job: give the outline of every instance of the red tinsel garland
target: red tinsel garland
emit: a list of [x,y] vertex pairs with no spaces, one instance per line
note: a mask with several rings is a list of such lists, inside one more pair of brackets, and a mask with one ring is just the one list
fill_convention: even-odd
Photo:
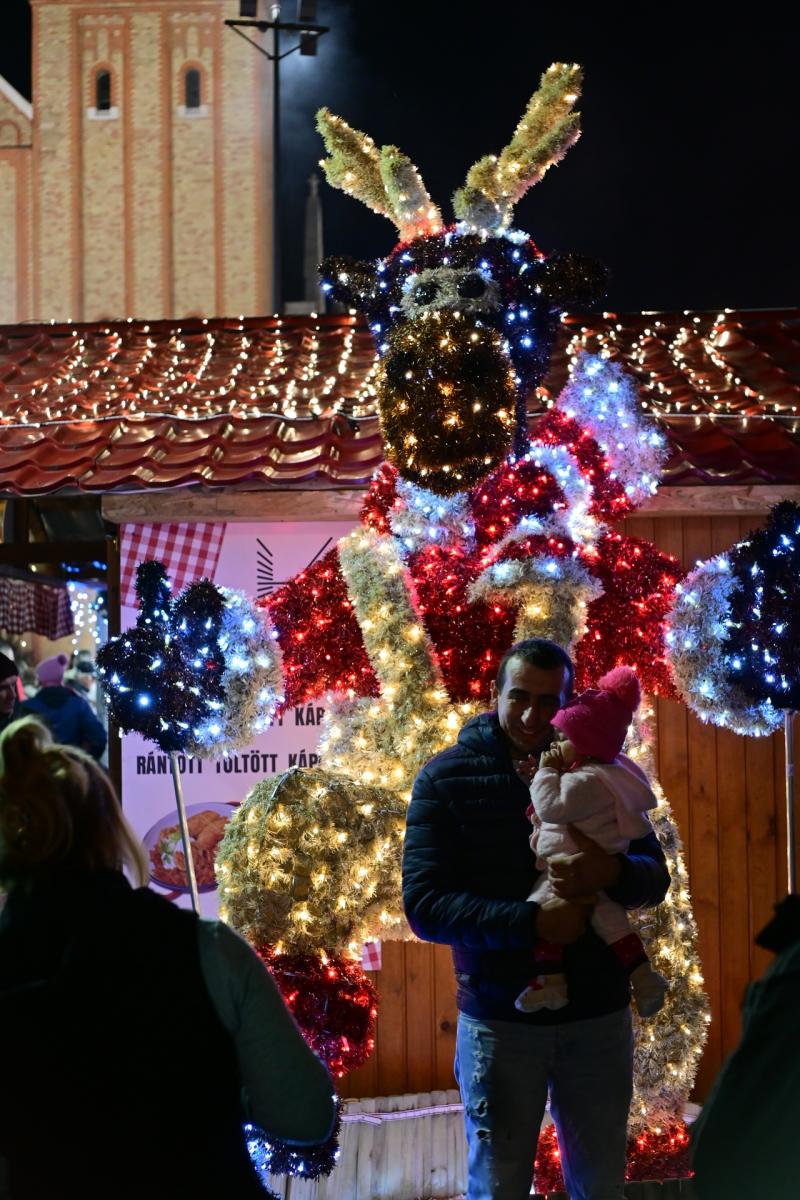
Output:
[[[689,1159],[689,1136],[687,1127],[682,1120],[666,1126],[646,1131],[628,1139],[626,1181],[661,1181],[669,1179],[685,1179],[692,1175]],[[539,1136],[534,1171],[536,1190],[541,1193],[560,1192],[565,1191],[555,1125],[549,1125]]]
[[588,606],[587,632],[575,650],[576,686],[580,689],[595,685],[598,678],[616,665],[630,665],[637,670],[643,691],[674,698],[675,693],[666,662],[663,638],[663,625],[676,584],[684,575],[676,560],[660,551],[651,543],[612,532],[599,540],[596,555],[585,559],[586,564],[603,585],[604,594]]
[[379,691],[377,679],[370,664],[338,560],[338,553],[335,547],[314,565],[284,585],[260,606],[267,608],[276,630],[283,658],[285,706],[298,705],[320,697],[327,691],[345,692],[351,688],[358,696],[377,696]]
[[483,603],[469,604],[466,592],[483,565],[476,555],[467,556],[458,548],[443,548],[432,543],[410,557],[408,565],[415,585],[420,614],[435,647],[444,682],[453,702],[488,698],[490,681],[494,679],[499,662],[512,640],[515,617],[512,609]]
[[582,427],[580,423],[554,408],[540,419],[536,427],[536,439],[551,445],[565,445],[578,461],[583,474],[593,488],[592,513],[604,521],[615,521],[632,511],[635,506],[626,494],[622,482],[612,477],[610,465],[590,431]]
[[475,523],[475,535],[478,546],[499,541],[517,525],[522,517],[531,516],[546,517],[556,507],[564,504],[563,492],[554,478],[547,470],[526,459],[521,459],[512,464],[504,464],[491,472],[482,482],[470,492],[470,507]]
[[364,497],[361,510],[361,523],[382,533],[390,533],[389,513],[396,501],[396,483],[398,476],[398,470],[385,461],[378,469],[373,477],[368,491]]
[[255,946],[256,951],[267,966],[310,1047],[325,1061],[334,1078],[339,1078],[362,1064],[374,1049],[374,1026],[377,1013],[378,993],[364,972],[356,963],[333,957],[324,962],[318,956],[297,954],[276,954],[271,947]]

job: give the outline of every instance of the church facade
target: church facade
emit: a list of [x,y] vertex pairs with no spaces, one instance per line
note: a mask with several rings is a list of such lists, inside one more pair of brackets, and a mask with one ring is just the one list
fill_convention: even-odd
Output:
[[239,13],[237,0],[31,0],[33,19],[32,102],[0,78],[0,323],[265,314],[271,311],[271,64],[223,22]]

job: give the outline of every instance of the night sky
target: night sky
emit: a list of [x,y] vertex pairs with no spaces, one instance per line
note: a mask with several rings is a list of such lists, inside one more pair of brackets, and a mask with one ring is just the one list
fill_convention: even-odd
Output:
[[[518,206],[515,226],[528,230],[543,250],[574,250],[602,259],[613,273],[606,307],[617,310],[781,307],[798,303],[797,191],[789,185],[789,165],[798,143],[797,54],[793,32],[777,24],[775,6],[750,6],[748,20],[713,6],[545,5],[529,0],[498,4],[436,0],[320,0],[318,20],[333,27],[321,40],[317,58],[291,57],[284,62],[282,104],[285,294],[289,299],[302,293],[302,229],[306,182],[322,152],[312,116],[323,103],[380,142],[396,143],[416,162],[435,201],[451,216],[449,198],[474,160],[505,145],[544,69],[554,60],[581,62],[585,70],[582,140]],[[324,184],[325,251],[373,257],[387,253],[393,242],[393,225]],[[30,96],[28,7],[24,0],[3,0],[0,70],[24,95]],[[295,0],[284,0],[284,18],[294,19]]]

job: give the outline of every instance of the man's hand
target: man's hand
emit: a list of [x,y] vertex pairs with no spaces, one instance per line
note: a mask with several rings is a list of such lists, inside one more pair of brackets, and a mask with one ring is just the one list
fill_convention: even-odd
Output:
[[527,783],[531,782],[536,771],[538,760],[538,755],[532,754],[524,759],[515,761],[514,765],[518,775],[522,779]]
[[575,941],[584,931],[591,909],[591,902],[578,904],[555,898],[545,902],[540,908],[537,917],[537,936],[546,941],[557,944],[568,944]]
[[576,902],[601,890],[606,890],[617,882],[622,867],[616,856],[609,854],[596,842],[571,823],[566,827],[579,850],[578,854],[557,856],[548,863],[548,876],[554,892],[559,898]]

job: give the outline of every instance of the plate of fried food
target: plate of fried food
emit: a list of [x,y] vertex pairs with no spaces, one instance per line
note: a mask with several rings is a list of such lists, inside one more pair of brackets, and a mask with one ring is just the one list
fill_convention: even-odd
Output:
[[[186,806],[186,811],[198,892],[211,892],[217,887],[214,867],[217,850],[227,823],[237,806],[228,804],[206,803]],[[189,893],[189,887],[178,813],[174,811],[167,814],[154,824],[143,840],[149,860],[151,881],[163,888],[178,892]]]

